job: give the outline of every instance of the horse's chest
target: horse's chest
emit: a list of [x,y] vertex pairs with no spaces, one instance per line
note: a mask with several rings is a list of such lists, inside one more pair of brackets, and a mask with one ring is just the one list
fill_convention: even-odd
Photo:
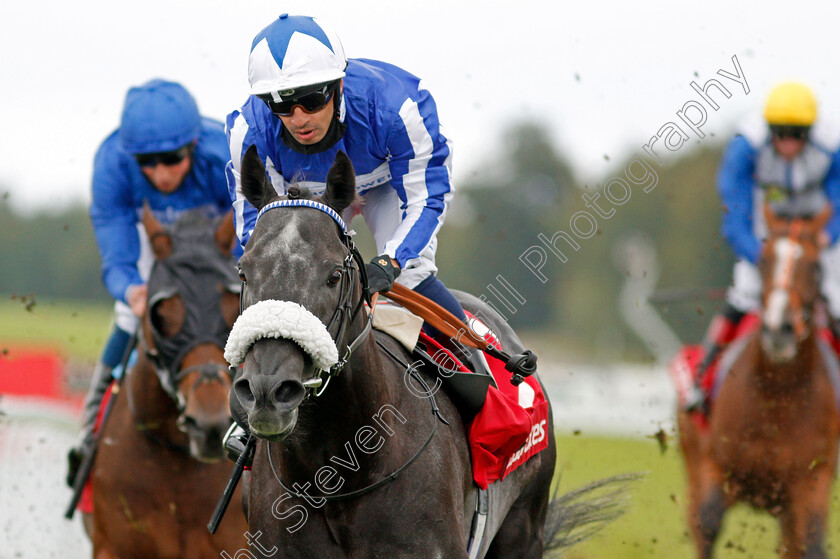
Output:
[[826,452],[825,440],[815,435],[821,429],[813,415],[798,407],[771,405],[753,400],[750,408],[725,420],[716,421],[713,425],[711,442],[715,459],[723,470],[739,478],[746,484],[761,480],[768,483],[781,479],[789,479],[807,474],[811,464]]

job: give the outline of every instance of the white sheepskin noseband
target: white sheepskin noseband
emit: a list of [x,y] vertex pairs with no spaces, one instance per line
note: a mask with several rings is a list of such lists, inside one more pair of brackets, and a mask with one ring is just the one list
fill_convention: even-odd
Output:
[[327,371],[338,362],[338,350],[325,325],[314,315],[300,304],[288,301],[264,300],[249,307],[238,317],[227,340],[224,356],[230,365],[237,367],[243,362],[250,347],[258,340],[264,338],[285,338],[296,342],[312,359],[318,369]]

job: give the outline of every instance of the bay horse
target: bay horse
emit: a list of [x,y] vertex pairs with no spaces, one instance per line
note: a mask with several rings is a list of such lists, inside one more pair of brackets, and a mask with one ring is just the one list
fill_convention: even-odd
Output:
[[680,442],[687,469],[689,488],[689,519],[699,559],[710,558],[726,509],[739,500],[771,513],[781,524],[780,558],[789,559],[825,559],[824,539],[833,477],[837,466],[840,419],[834,391],[820,347],[818,314],[819,288],[819,250],[818,237],[830,215],[829,209],[810,219],[784,219],[764,208],[769,235],[762,251],[759,269],[762,277],[762,308],[760,328],[749,336],[722,383],[712,404],[707,428],[692,419],[690,412],[678,412]]
[[231,213],[217,226],[197,210],[183,214],[172,231],[165,230],[146,207],[142,218],[156,258],[149,277],[146,313],[142,318],[137,362],[128,372],[103,433],[92,476],[93,516],[87,519],[95,559],[132,558],[180,559],[218,556],[221,551],[242,545],[247,527],[242,511],[233,511],[216,536],[208,535],[205,525],[231,469],[223,459],[222,438],[232,422],[228,405],[230,378],[222,347],[238,312],[240,286],[230,251],[233,236]]
[[[555,466],[556,451],[551,414],[547,423],[548,448],[530,458],[500,482],[489,485],[485,537],[467,553],[471,524],[479,497],[473,481],[464,421],[450,398],[442,391],[429,398],[436,376],[425,367],[413,371],[411,354],[390,336],[372,330],[363,302],[363,261],[349,239],[339,215],[355,201],[355,176],[349,157],[339,151],[329,173],[324,194],[316,198],[307,189],[293,185],[286,196],[279,196],[267,179],[265,168],[253,145],[242,158],[242,193],[261,214],[239,263],[244,313],[265,313],[264,320],[234,326],[232,340],[243,334],[252,338],[238,346],[228,343],[226,356],[237,368],[230,399],[234,417],[257,437],[247,496],[247,518],[251,533],[262,536],[251,541],[251,557],[313,558],[366,557],[413,558],[540,558],[550,547],[562,545],[571,528],[608,502],[560,510],[558,500],[552,503],[549,492]],[[466,310],[482,314],[509,352],[522,352],[523,346],[507,323],[477,298],[456,292]]]

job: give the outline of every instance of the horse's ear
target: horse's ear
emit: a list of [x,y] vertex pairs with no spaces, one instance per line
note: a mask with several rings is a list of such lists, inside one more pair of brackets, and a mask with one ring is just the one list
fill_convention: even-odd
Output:
[[273,197],[277,196],[276,192],[266,176],[266,169],[258,154],[256,146],[252,144],[247,150],[242,159],[241,166],[241,185],[243,193],[248,202],[258,210],[262,209]]
[[350,159],[343,151],[339,150],[331,167],[328,173],[324,198],[325,203],[340,213],[352,204],[356,196],[355,186],[356,187],[354,168]]
[[159,221],[155,217],[149,206],[148,201],[144,201],[142,216],[142,222],[145,230],[150,241],[151,247],[156,259],[160,260],[168,258],[171,254],[173,249],[171,237]]
[[214,234],[214,240],[217,247],[224,255],[228,256],[232,249],[235,236],[235,231],[233,219],[233,210],[230,210],[221,221]]

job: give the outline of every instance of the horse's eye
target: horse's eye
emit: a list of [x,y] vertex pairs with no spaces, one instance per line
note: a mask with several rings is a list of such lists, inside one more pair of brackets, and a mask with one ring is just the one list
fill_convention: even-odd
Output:
[[240,267],[238,270],[238,274],[239,278],[242,282],[246,282],[246,278],[245,274]]
[[333,286],[338,284],[342,277],[342,271],[340,270],[334,270],[330,276],[328,280],[328,285]]

